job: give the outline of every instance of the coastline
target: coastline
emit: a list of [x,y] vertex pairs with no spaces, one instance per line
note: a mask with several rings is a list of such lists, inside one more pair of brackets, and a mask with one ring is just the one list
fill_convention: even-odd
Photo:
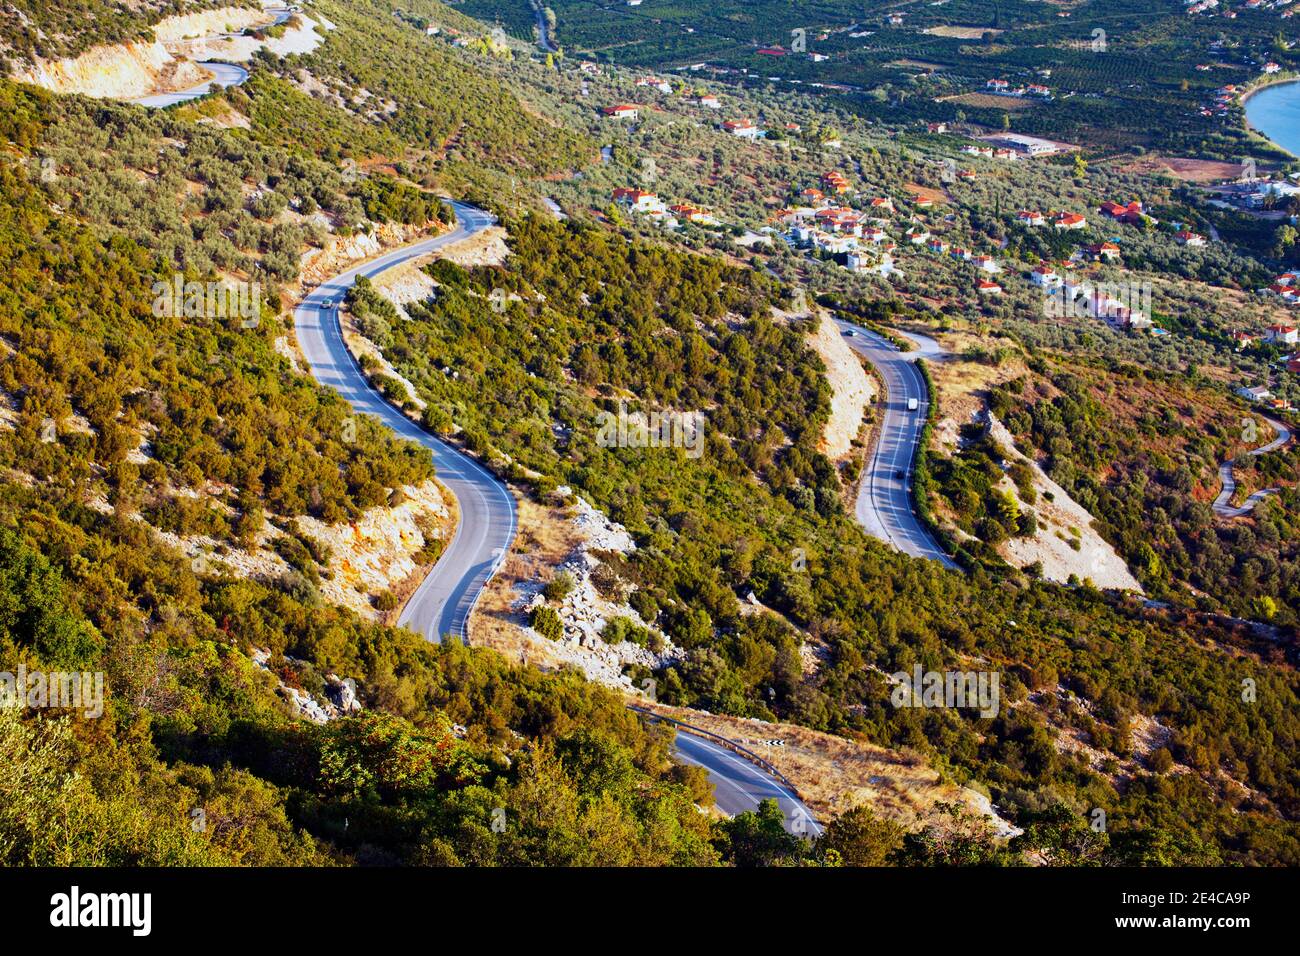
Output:
[[1270,88],[1291,83],[1300,83],[1300,72],[1295,73],[1279,74],[1275,77],[1258,83],[1239,95],[1239,102],[1244,106],[1247,100],[1256,94]]
[[1262,131],[1251,122],[1247,108],[1247,101],[1256,94],[1266,90],[1290,84],[1300,85],[1300,73],[1292,73],[1259,83],[1240,95],[1238,99],[1243,111],[1243,120],[1247,130],[1266,139],[1269,144],[1294,159],[1300,159],[1300,152],[1289,149]]

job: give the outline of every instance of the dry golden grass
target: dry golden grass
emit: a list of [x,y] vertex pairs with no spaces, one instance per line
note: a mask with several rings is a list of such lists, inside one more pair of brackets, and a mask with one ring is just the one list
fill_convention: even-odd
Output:
[[510,608],[518,597],[517,586],[525,582],[549,579],[553,572],[581,542],[562,507],[541,503],[516,495],[518,528],[515,540],[498,574],[489,582],[469,622],[470,644],[496,650],[512,660],[525,662],[546,669],[560,668],[565,661],[557,652],[554,644],[533,634],[528,630],[524,614]]
[[954,103],[965,107],[988,109],[997,109],[1009,112],[1018,112],[1032,109],[1039,105],[1038,101],[1029,99],[973,92],[946,97],[942,97],[940,101]]
[[952,419],[959,425],[969,422],[974,414],[984,408],[989,390],[995,386],[1027,374],[1028,370],[1021,354],[995,365],[961,358],[963,352],[975,346],[991,350],[1009,346],[1020,352],[1011,340],[987,336],[963,330],[942,333],[939,340],[952,357],[943,362],[930,362],[929,368],[936,387],[940,417]]
[[932,202],[938,204],[946,203],[950,200],[946,193],[939,189],[928,187],[913,183],[909,183],[904,185],[904,189],[917,199],[928,199]]
[[[647,704],[637,697],[639,705],[702,728],[739,743],[767,760],[794,784],[799,795],[819,819],[830,820],[855,807],[865,805],[905,826],[912,826],[938,802],[960,802],[977,811],[973,793],[954,784],[941,782],[939,774],[914,752],[889,749],[785,723],[774,723],[710,714],[658,704]],[[784,740],[784,746],[771,746],[761,742],[766,739]]]
[[943,25],[928,28],[922,31],[924,34],[950,38],[965,39],[981,39],[986,34],[1000,35],[1003,31],[999,29],[975,26]]
[[1121,171],[1148,175],[1162,173],[1166,173],[1184,181],[1204,184],[1238,177],[1241,172],[1241,163],[1173,157],[1153,156],[1149,155],[1121,166]]

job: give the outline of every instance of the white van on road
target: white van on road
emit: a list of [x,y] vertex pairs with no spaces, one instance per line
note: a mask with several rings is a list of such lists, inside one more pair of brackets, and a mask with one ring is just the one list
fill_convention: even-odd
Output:
[[918,408],[918,400],[915,398],[909,398],[907,404],[907,409],[910,411],[916,411]]

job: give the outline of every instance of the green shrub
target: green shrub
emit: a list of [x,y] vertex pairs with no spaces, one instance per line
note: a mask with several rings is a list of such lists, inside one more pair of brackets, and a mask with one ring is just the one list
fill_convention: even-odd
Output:
[[563,628],[561,620],[557,612],[553,609],[545,605],[539,605],[532,610],[530,617],[530,625],[542,636],[554,641],[560,640],[563,635]]
[[545,585],[543,593],[548,601],[560,602],[572,592],[576,585],[576,580],[570,572],[561,572]]
[[642,647],[649,646],[651,634],[647,629],[626,616],[618,616],[608,621],[601,633],[601,637],[609,644],[618,644],[627,641]]

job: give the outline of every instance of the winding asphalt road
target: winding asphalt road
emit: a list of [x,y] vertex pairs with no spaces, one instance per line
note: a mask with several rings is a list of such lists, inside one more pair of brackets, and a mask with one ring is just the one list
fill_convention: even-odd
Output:
[[678,731],[673,748],[684,763],[704,767],[713,783],[716,807],[729,815],[756,810],[760,801],[774,798],[782,810],[786,829],[791,832],[810,837],[820,836],[823,830],[807,808],[794,792],[756,765],[722,747],[687,732]]
[[[165,108],[199,98],[211,92],[214,87],[229,87],[242,85],[249,78],[249,70],[235,64],[218,61],[202,61],[197,64],[213,74],[212,79],[184,90],[131,99],[130,102],[150,108]],[[274,20],[267,26],[277,25],[286,21],[292,16],[293,11],[286,7],[266,7],[266,12],[272,15]],[[232,33],[211,34],[207,39],[231,38],[241,34]]]
[[337,311],[346,292],[360,276],[373,277],[397,265],[466,238],[496,222],[494,216],[462,203],[453,203],[459,225],[449,233],[389,252],[323,283],[310,293],[293,313],[298,342],[316,380],[340,393],[358,412],[374,416],[399,435],[431,450],[439,480],[456,496],[461,515],[453,537],[438,562],[408,602],[398,622],[437,642],[447,636],[467,642],[467,621],[487,581],[499,567],[513,539],[516,527],[515,503],[506,486],[479,463],[425,431],[388,403],[369,383],[344,344]]
[[[959,567],[938,545],[913,509],[911,490],[914,463],[931,402],[925,380],[915,363],[918,357],[940,362],[946,353],[929,337],[905,333],[918,347],[910,352],[901,352],[884,337],[853,323],[835,320],[842,333],[855,333],[845,339],[852,349],[869,360],[880,374],[887,390],[879,436],[867,472],[860,484],[855,516],[869,534],[912,556],[934,560],[953,570]],[[917,409],[908,410],[909,399],[916,399]]]
[[[516,534],[515,502],[505,485],[473,459],[420,428],[387,402],[370,384],[347,349],[339,325],[338,305],[359,276],[373,277],[397,265],[472,236],[496,221],[492,215],[467,204],[452,202],[459,221],[455,230],[387,253],[321,284],[293,312],[298,343],[317,381],[339,392],[360,413],[373,415],[399,435],[431,450],[440,481],[456,495],[461,515],[452,540],[403,611],[398,622],[437,642],[448,636],[468,642],[467,621],[485,585],[499,567]],[[685,733],[679,733],[674,747],[683,761],[704,767],[714,785],[718,807],[730,815],[754,809],[767,797],[778,799],[789,830],[811,836],[822,832],[815,819],[794,793],[762,769],[718,745]]]
[[[1213,512],[1220,517],[1240,517],[1252,511],[1259,502],[1279,491],[1276,487],[1262,489],[1251,494],[1241,506],[1232,507],[1228,504],[1236,490],[1235,478],[1233,474],[1233,460],[1221,463],[1219,470],[1222,488],[1212,505]],[[1291,439],[1292,434],[1288,427],[1279,421],[1265,417],[1265,421],[1277,432],[1277,438],[1262,446],[1245,453],[1251,456],[1259,456],[1281,448]]]

